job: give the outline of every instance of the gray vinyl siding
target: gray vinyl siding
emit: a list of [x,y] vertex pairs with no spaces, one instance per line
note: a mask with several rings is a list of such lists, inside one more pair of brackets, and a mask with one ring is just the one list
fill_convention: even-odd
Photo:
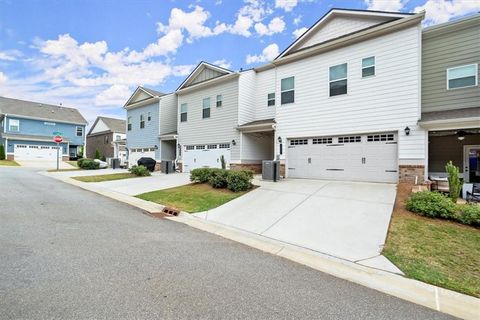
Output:
[[175,132],[177,131],[177,98],[176,94],[171,94],[162,97],[160,103],[160,135]]
[[436,32],[432,31],[424,34],[422,45],[423,49],[422,60],[422,112],[427,112],[466,108],[473,107],[480,107],[480,86],[459,89],[447,90],[447,69],[453,67],[471,64],[480,64],[480,19],[476,19],[475,25],[460,29],[455,25],[451,25],[451,32]]
[[[188,121],[178,123],[179,143],[183,145],[217,143],[230,143],[233,139],[237,142],[235,146],[231,145],[231,160],[239,160],[240,140],[239,133],[236,128],[238,124],[238,77],[224,82],[186,93],[179,94],[178,99],[178,114],[182,103],[187,103],[188,107]],[[202,119],[202,99],[210,97],[210,118]],[[221,94],[223,99],[222,107],[216,107],[215,103],[217,95]]]

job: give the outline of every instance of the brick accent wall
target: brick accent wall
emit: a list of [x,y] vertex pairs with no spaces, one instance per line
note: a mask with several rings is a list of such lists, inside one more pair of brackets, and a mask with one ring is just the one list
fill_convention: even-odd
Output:
[[13,161],[14,159],[14,155],[12,154],[7,154],[6,157],[7,160]]
[[418,181],[417,179],[418,184],[422,184],[425,180],[425,176],[424,175],[425,171],[425,167],[422,165],[400,165],[399,168],[399,181],[402,182],[415,183],[415,177],[418,177]]
[[69,161],[70,160],[69,156],[62,156],[62,161]]
[[100,153],[100,156],[104,156],[107,158],[114,156],[114,148],[111,143],[113,138],[113,133],[109,132],[108,133],[98,134],[87,136],[87,145],[86,156],[89,158],[95,158],[95,151],[98,149]]
[[233,170],[251,170],[256,174],[261,174],[262,172],[262,164],[230,164],[230,169]]
[[183,172],[183,163],[179,162],[178,163],[177,161],[176,168],[179,172]]

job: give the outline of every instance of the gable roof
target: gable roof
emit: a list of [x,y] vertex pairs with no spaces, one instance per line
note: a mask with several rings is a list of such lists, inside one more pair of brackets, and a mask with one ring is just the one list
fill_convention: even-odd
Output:
[[119,133],[125,133],[126,131],[126,121],[122,119],[112,118],[100,116],[98,116],[95,121],[93,125],[91,127],[88,133],[89,136],[97,124],[100,120],[108,127],[109,131]]
[[85,125],[88,123],[77,109],[64,107],[23,100],[4,97],[0,97],[0,114],[16,115],[16,116],[36,119],[45,120],[51,120],[61,122]]
[[[374,18],[374,17],[387,19],[386,23],[403,18],[407,16],[414,15],[414,13],[390,12],[382,11],[364,10],[352,9],[332,8],[323,16],[317,21],[299,37],[284,50],[274,59],[276,60],[296,51],[299,47],[307,41],[311,36],[317,32],[324,26],[332,19],[337,16],[352,17],[352,16],[359,17]],[[360,29],[359,31],[364,29]]]
[[[139,85],[124,105],[124,108],[127,108],[128,106],[147,101],[153,99],[157,99],[162,96],[166,95],[167,94],[158,91],[140,86]],[[142,93],[143,93],[148,97],[138,101],[134,101],[135,99],[133,98]]]
[[[192,83],[199,74],[206,69],[209,69],[218,72],[220,75],[215,78],[217,78],[221,76],[231,74],[235,72],[233,71],[216,65],[203,61],[201,61],[194,69],[190,74],[180,85],[177,89],[176,91],[178,91],[190,85],[192,85]],[[214,78],[209,78],[211,79],[204,80],[207,81],[212,79]],[[196,82],[199,83],[201,82]]]

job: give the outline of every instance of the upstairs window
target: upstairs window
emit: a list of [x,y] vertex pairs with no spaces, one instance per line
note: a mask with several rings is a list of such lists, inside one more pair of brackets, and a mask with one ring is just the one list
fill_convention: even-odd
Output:
[[202,104],[203,104],[202,113],[202,118],[209,118],[210,116],[210,98],[204,98]]
[[78,137],[82,137],[83,135],[83,127],[79,126],[77,126],[76,129],[76,136]]
[[288,77],[290,78],[285,78],[281,80],[281,104],[284,105],[282,104],[294,103],[294,77]]
[[140,114],[140,129],[146,128],[145,127],[145,118],[144,114]]
[[121,140],[121,136],[120,135],[116,135],[115,141],[116,139],[116,141],[120,141]]
[[478,84],[477,73],[478,75],[478,65],[476,64],[461,66],[447,69],[447,89],[453,89],[477,86]]
[[221,107],[222,105],[223,98],[222,95],[217,95],[216,98],[216,107]]
[[19,130],[19,120],[17,119],[10,119],[9,122],[9,131],[11,131],[18,132]]
[[376,75],[375,74],[375,57],[374,56],[370,57],[369,57],[362,59],[362,78],[363,78]]
[[269,93],[267,96],[267,106],[274,106],[275,104],[275,93]]
[[329,68],[329,96],[333,96],[345,94],[347,93],[347,64],[346,63],[334,66]]
[[180,117],[180,121],[182,122],[186,122],[187,120],[188,105],[186,103],[182,103],[184,104],[181,104]]
[[147,121],[151,121],[151,112],[148,112],[147,115]]
[[109,143],[109,137],[107,134],[104,138],[104,143],[107,144]]
[[131,131],[132,127],[132,121],[130,115],[127,119],[127,130],[130,131]]

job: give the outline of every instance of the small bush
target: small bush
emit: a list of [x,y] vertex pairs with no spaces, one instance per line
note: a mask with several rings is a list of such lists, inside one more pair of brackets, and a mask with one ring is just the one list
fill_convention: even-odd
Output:
[[210,168],[196,168],[198,169],[193,169],[190,173],[190,181],[198,183],[205,183],[209,182],[210,177],[212,173],[212,169]]
[[129,172],[137,176],[149,176],[151,175],[148,169],[144,166],[143,165],[137,166],[133,165],[129,170]]
[[77,161],[78,166],[83,169],[92,170],[99,169],[99,163],[98,163],[91,159],[86,158],[82,158]]
[[458,221],[464,224],[480,227],[480,205],[467,205],[469,204],[465,205],[459,206],[459,211],[457,215],[457,217]]
[[99,150],[97,149],[96,148],[95,153],[94,159],[100,159],[101,156]]
[[210,185],[214,188],[226,188],[227,186],[227,180],[229,173],[229,172],[223,169],[215,169],[211,171],[210,176],[208,181]]
[[407,210],[424,216],[431,217],[438,217],[446,219],[455,219],[456,206],[449,198],[440,193],[437,192],[425,191],[411,194],[407,200],[406,205]]
[[450,199],[454,202],[452,203],[456,203],[461,191],[462,185],[462,184],[459,177],[459,168],[453,165],[452,161],[449,161],[446,165],[445,169],[448,173],[449,191]]
[[251,181],[253,177],[253,172],[252,174],[247,170],[243,170],[239,171],[236,170],[232,171],[228,171],[227,182],[227,188],[232,191],[235,192],[244,191],[249,189],[253,186],[252,185]]
[[5,148],[3,144],[0,144],[0,160],[5,160],[6,156],[5,155]]

